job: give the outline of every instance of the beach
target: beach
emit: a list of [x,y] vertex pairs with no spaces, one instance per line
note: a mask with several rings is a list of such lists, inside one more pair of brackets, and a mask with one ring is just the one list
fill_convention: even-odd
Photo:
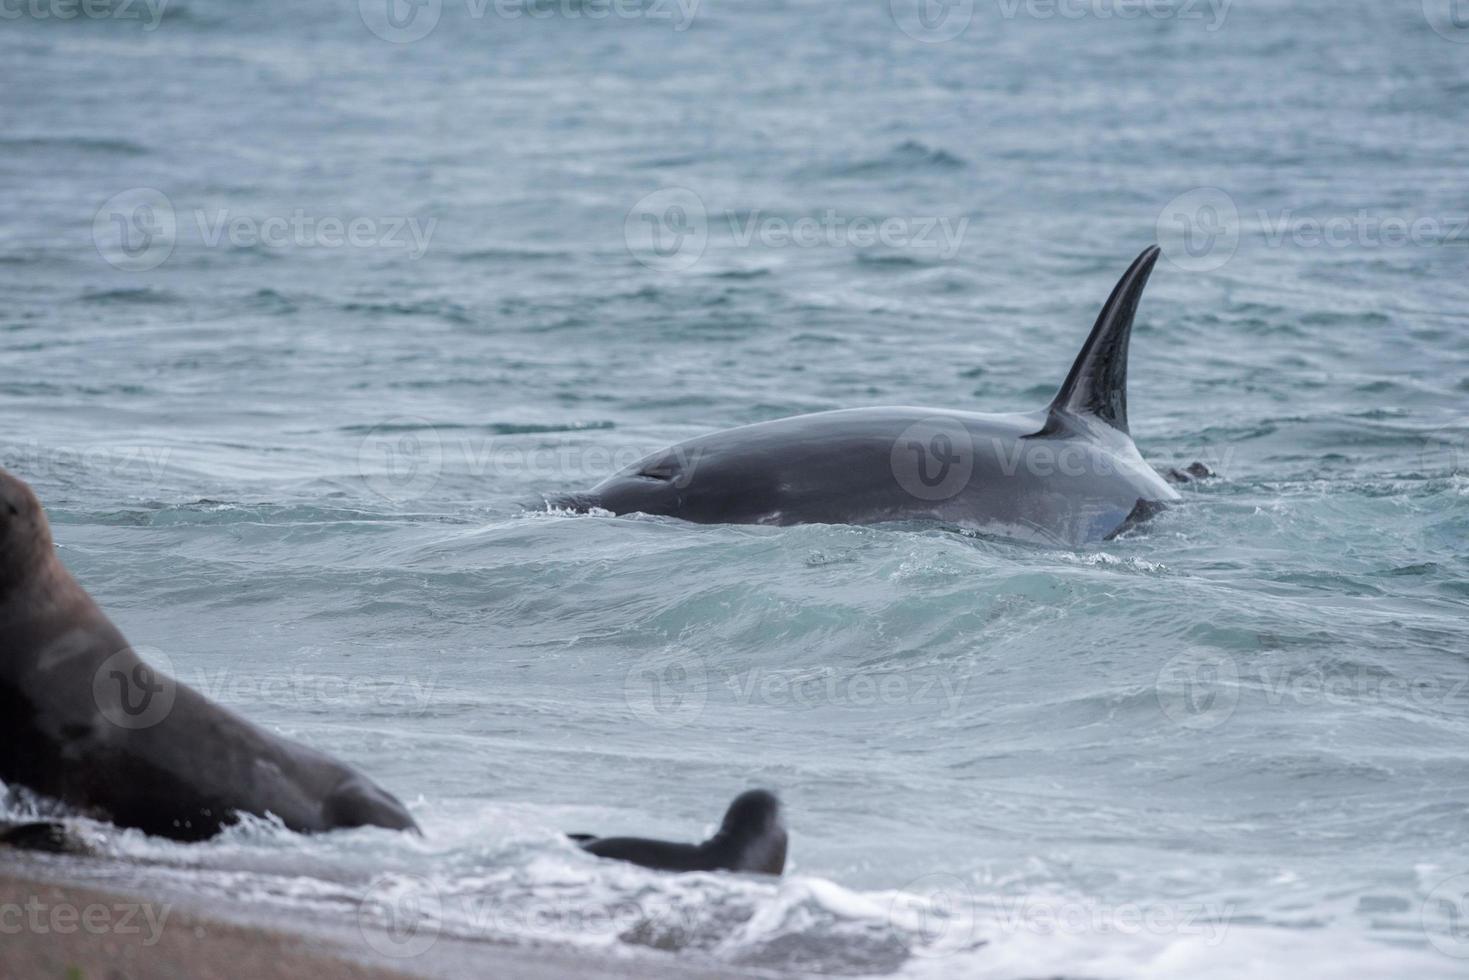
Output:
[[86,872],[24,855],[8,855],[0,882],[0,977],[11,980],[269,980],[404,980],[488,975],[505,980],[548,980],[560,977],[615,978],[751,978],[768,974],[688,964],[654,954],[602,956],[541,944],[513,944],[442,936],[420,954],[396,958],[378,951],[370,939],[382,936],[358,924],[300,915],[271,915],[255,904],[209,901],[164,890],[131,889],[120,883],[103,887],[79,882]]
[[[1469,963],[1469,77],[1469,0],[869,0],[112,0],[0,0],[0,119],[0,468],[30,487],[48,517],[57,559],[121,635],[93,629],[88,671],[0,616],[0,823],[60,819],[96,844],[84,860],[1,850],[0,980],[237,977],[847,976],[932,980],[1460,977]],[[575,835],[703,844],[749,790],[778,795],[788,842],[784,874],[670,872],[588,854]],[[0,492],[0,579],[57,584],[5,547],[6,498]],[[159,678],[185,686],[258,733],[231,736]],[[84,635],[28,594],[22,605],[59,645]],[[1131,311],[1132,330],[1089,342],[1103,309]],[[324,756],[401,803],[364,802]],[[125,933],[108,908],[139,905]]]

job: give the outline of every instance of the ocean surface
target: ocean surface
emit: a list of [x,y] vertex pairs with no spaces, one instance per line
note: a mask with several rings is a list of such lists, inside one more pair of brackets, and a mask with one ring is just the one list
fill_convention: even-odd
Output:
[[[50,512],[63,559],[145,655],[256,722],[349,760],[411,804],[424,839],[368,830],[304,839],[259,821],[192,848],[96,828],[110,859],[200,893],[397,925],[404,954],[439,935],[525,940],[806,972],[942,977],[1437,977],[1469,974],[1469,70],[1469,14],[1447,2],[960,0],[942,3],[605,0],[119,1],[80,13],[60,0],[6,6],[0,49],[0,463],[32,483]],[[1161,468],[1202,460],[1218,473],[1144,530],[1080,553],[930,526],[738,528],[548,512],[545,497],[585,488],[644,453],[715,428],[840,407],[909,403],[997,412],[1038,408],[1053,394],[1118,274],[1151,241],[1165,246],[1133,335],[1129,413],[1139,449]],[[792,845],[785,879],[660,875],[582,856],[560,830],[703,838],[734,794],[756,785],[782,794]]]

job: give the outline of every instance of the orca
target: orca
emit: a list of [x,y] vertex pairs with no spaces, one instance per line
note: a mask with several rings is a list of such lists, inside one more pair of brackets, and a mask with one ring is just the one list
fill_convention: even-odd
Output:
[[1043,409],[1010,414],[984,414],[945,408],[897,407],[854,408],[796,416],[709,433],[644,458],[587,491],[546,501],[553,509],[667,516],[701,524],[873,524],[883,522],[930,521],[1047,544],[1076,547],[1116,537],[1180,497],[1169,482],[1144,461],[1130,436],[1126,393],[1129,343],[1138,304],[1162,250],[1153,245],[1142,252],[1118,281],[1054,399]]

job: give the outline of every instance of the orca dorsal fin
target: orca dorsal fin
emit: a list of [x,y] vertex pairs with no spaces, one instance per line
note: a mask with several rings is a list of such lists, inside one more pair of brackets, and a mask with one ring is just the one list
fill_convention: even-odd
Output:
[[1058,413],[1093,417],[1124,433],[1128,433],[1126,389],[1129,340],[1140,297],[1162,250],[1154,244],[1142,252],[1118,282],[1102,309],[1092,330],[1049,409],[1052,421],[1047,430],[1061,421],[1056,418]]

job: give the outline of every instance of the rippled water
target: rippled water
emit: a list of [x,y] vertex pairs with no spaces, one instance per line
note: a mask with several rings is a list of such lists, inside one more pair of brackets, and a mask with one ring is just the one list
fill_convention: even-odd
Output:
[[[796,970],[948,976],[1442,976],[1465,969],[1469,840],[1469,560],[1469,201],[1469,37],[1440,5],[1245,1],[1121,19],[1105,4],[957,3],[938,15],[896,2],[555,3],[520,9],[445,0],[393,28],[374,4],[181,1],[68,20],[28,13],[0,22],[0,274],[0,461],[33,483],[50,509],[64,558],[134,642],[222,703],[361,766],[413,805],[425,842],[368,830],[306,841],[255,825],[191,850],[124,834],[106,846],[198,889],[352,913],[364,896],[417,895],[452,935],[516,935]],[[718,427],[857,404],[926,404],[994,411],[1036,408],[1052,395],[1116,275],[1157,238],[1168,252],[1144,301],[1132,349],[1131,426],[1142,452],[1162,466],[1202,459],[1221,473],[1143,532],[1086,553],[1047,550],[923,527],[765,529],[544,513],[543,495],[584,488],[640,453]],[[785,883],[658,875],[583,858],[557,829],[700,836],[737,791],[758,783],[782,792],[794,843]]]

